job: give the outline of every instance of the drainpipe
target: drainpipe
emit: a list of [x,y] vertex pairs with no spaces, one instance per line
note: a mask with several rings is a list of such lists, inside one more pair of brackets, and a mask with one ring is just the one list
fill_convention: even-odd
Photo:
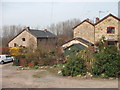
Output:
[[94,45],[95,43],[95,25],[94,27]]
[[95,50],[95,24],[94,26],[94,52]]

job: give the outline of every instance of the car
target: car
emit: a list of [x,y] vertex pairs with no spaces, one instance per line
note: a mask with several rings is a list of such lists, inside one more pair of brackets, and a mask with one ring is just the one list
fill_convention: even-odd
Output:
[[0,55],[0,63],[3,64],[7,62],[10,62],[14,60],[14,57],[10,55]]

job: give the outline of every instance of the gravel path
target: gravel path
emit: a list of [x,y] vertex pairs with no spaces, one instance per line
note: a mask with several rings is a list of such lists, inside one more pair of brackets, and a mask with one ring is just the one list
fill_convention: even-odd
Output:
[[2,88],[118,88],[118,80],[99,79],[77,79],[66,77],[62,77],[56,76],[49,74],[46,75],[42,77],[38,78],[33,78],[33,75],[39,72],[44,71],[42,70],[19,70],[15,69],[17,68],[16,66],[12,66],[12,63],[8,63],[10,64],[0,65],[0,70],[2,70],[2,74],[1,73],[0,76],[2,75],[2,84]]

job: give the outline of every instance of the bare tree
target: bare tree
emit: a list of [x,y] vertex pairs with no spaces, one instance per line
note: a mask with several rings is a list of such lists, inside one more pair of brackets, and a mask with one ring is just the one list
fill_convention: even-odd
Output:
[[80,21],[79,19],[70,19],[72,20],[63,21],[65,22],[60,22],[56,24],[53,24],[48,27],[48,31],[49,29],[50,31],[58,36],[58,42],[59,44],[57,45],[60,45],[73,38],[73,29],[72,28],[81,22]]
[[23,26],[17,25],[19,26],[12,25],[10,26],[6,25],[2,27],[2,36],[1,34],[2,42],[2,46],[7,46],[8,42],[15,36],[22,31]]

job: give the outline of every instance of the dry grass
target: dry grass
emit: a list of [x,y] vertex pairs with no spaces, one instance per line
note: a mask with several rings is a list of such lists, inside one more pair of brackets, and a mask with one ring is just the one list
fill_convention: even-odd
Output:
[[63,67],[62,63],[61,65],[57,65],[49,66],[43,66],[43,68],[42,69],[46,71],[41,71],[34,74],[33,77],[35,78],[39,78],[44,77],[48,75],[61,75],[57,73],[59,72],[59,70],[60,72]]
[[32,76],[35,78],[39,78],[47,76],[49,73],[48,71],[41,71],[36,73]]

